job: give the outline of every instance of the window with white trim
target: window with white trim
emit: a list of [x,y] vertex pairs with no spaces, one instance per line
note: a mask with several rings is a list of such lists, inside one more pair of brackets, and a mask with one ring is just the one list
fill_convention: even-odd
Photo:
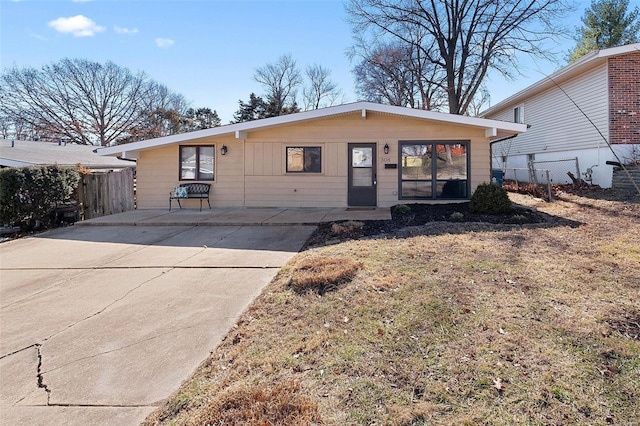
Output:
[[518,106],[513,109],[513,122],[523,124],[524,122],[524,107],[522,106]]

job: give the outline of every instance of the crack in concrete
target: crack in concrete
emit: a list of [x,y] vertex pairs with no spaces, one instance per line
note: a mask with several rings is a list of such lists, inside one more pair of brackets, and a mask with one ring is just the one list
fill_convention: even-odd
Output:
[[[182,260],[175,265],[174,264],[174,268],[184,268],[183,266],[179,266],[179,264],[187,261],[199,255],[205,251],[207,250],[208,246],[205,245],[196,253]],[[190,269],[195,267],[186,267]]]
[[[0,309],[5,309],[12,306],[28,300],[41,294],[54,287],[59,285],[59,283],[55,283],[53,284],[48,286],[44,288],[39,291],[29,295],[21,299],[16,300],[13,302],[6,305],[4,305],[0,306]],[[13,270],[17,270],[15,269],[0,269],[1,270],[6,270],[8,271]],[[24,270],[31,270],[31,268],[27,269]]]
[[100,314],[113,305],[121,301],[134,291],[146,284],[165,274],[167,271],[163,271],[162,273],[143,282],[128,291],[122,296],[105,306],[97,312],[71,324],[64,329],[58,331],[43,339],[42,343],[36,343],[0,357],[2,359],[34,347],[36,348],[38,364],[37,365],[37,387],[40,389],[44,389],[47,395],[47,406],[53,406],[50,402],[52,390],[47,385],[44,381],[43,363],[42,356],[42,348],[43,344],[52,338],[73,327]]
[[17,350],[13,352],[0,356],[0,360],[8,357],[19,353],[28,349],[32,348],[38,344],[32,344],[28,346]]
[[191,226],[184,229],[180,229],[173,232],[168,235],[166,235],[161,238],[149,243],[144,245],[137,250],[134,251],[115,258],[109,261],[106,265],[108,265],[124,258],[126,258],[136,254],[143,250],[150,247],[155,246],[162,242],[170,239],[184,232],[186,232],[196,227],[195,226]]
[[[55,282],[51,285],[47,286],[36,292],[28,295],[24,297],[6,305],[0,306],[0,309],[5,309],[12,306],[29,300],[36,297],[41,294],[53,288],[61,287],[68,283],[73,279],[79,277],[77,276],[67,278],[59,282]],[[29,271],[45,270],[64,270],[67,268],[33,268],[30,267],[26,268],[0,268],[0,271],[22,271],[26,270]],[[89,270],[86,268],[75,268],[72,270]]]
[[35,346],[37,353],[38,362],[37,369],[37,384],[38,388],[44,389],[47,394],[47,406],[51,405],[50,404],[51,392],[52,392],[44,382],[44,379],[42,369],[42,355],[41,350],[42,344],[36,344]]
[[123,300],[129,295],[143,286],[169,272],[174,268],[164,268],[168,270],[163,271],[159,274],[147,280],[132,288],[123,295],[105,306],[96,312],[84,318],[74,322],[65,328],[54,333],[44,339],[43,343],[52,338],[76,326],[81,323],[91,319],[99,315],[112,306],[119,302]]
[[108,354],[126,349],[149,341],[159,338],[163,336],[180,332],[185,330],[202,326],[203,325],[193,325],[165,332],[124,346],[95,354],[94,355],[90,355],[73,360],[47,371],[49,373],[63,368],[75,363],[83,361],[89,359],[95,358],[99,356]]

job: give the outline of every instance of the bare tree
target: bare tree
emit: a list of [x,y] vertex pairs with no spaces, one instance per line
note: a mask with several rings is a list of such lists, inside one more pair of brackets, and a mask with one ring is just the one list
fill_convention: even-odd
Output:
[[69,142],[107,146],[115,143],[120,139],[129,136],[131,129],[138,125],[145,110],[145,102],[150,89],[147,78],[142,72],[136,74],[111,62],[103,64],[80,59],[64,59],[57,63],[45,66],[38,70],[33,68],[19,69],[15,67],[5,72],[0,79],[0,96],[2,100],[0,107],[2,113],[15,121],[22,120],[35,129],[46,139],[63,139]]
[[466,112],[467,115],[472,116],[478,116],[483,110],[487,108],[490,101],[490,93],[486,86],[482,85],[476,93],[475,97],[472,99]]
[[304,110],[318,109],[325,106],[331,106],[340,95],[340,91],[335,83],[330,79],[331,71],[317,64],[307,66],[305,71],[308,81],[308,86],[303,89]]
[[136,140],[160,137],[180,133],[187,130],[185,119],[189,106],[184,96],[171,91],[165,86],[156,82],[150,81],[147,85],[145,92],[144,103],[144,112],[141,119],[141,123],[132,130]]
[[270,63],[262,67],[257,68],[254,75],[254,80],[266,87],[267,93],[267,102],[270,108],[268,116],[276,116],[297,111],[296,97],[297,89],[302,83],[301,73],[291,55],[283,55],[274,63]]
[[405,48],[389,46],[379,46],[375,51],[367,50],[361,53],[362,57],[361,61],[354,66],[353,71],[356,82],[356,91],[366,100],[398,106],[407,106],[414,107],[415,89],[413,73],[407,68]]
[[549,53],[543,50],[543,42],[559,35],[558,18],[570,9],[563,0],[350,0],[347,8],[354,33],[365,35],[373,40],[385,39],[402,43],[417,49],[424,60],[429,61],[437,70],[436,79],[444,82],[443,86],[446,91],[449,113],[462,114],[466,112],[490,69],[495,70],[510,78],[517,69],[516,55],[521,52],[548,59]]
[[422,57],[420,49],[416,49],[416,44],[409,44],[396,42],[372,44],[366,40],[360,39],[359,43],[350,50],[351,59],[357,56],[363,58],[356,65],[353,70],[356,82],[356,89],[364,99],[399,106],[430,110],[437,110],[441,109],[446,98],[443,82],[439,75],[436,67]]
[[11,135],[12,131],[12,124],[10,118],[0,112],[0,138],[3,139],[9,139]]

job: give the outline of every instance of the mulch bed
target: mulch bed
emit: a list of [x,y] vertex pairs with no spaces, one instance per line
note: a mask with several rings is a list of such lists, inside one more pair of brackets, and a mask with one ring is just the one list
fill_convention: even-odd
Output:
[[340,231],[336,232],[336,225],[344,224],[349,221],[321,223],[306,244],[305,248],[327,245],[351,239],[385,234],[390,235],[403,228],[420,226],[435,222],[470,223],[485,223],[501,225],[519,225],[543,223],[553,221],[553,217],[541,212],[517,205],[513,205],[512,211],[507,214],[498,214],[494,215],[473,213],[469,211],[470,202],[464,203],[438,204],[407,204],[411,211],[405,214],[396,214],[392,207],[392,220],[375,220],[361,221],[362,226],[353,226],[337,227]]

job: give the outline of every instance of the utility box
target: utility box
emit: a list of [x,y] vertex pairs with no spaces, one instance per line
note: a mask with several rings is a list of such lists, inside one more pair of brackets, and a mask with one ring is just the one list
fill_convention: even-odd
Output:
[[502,187],[503,185],[504,172],[500,169],[492,169],[492,183],[498,186]]

